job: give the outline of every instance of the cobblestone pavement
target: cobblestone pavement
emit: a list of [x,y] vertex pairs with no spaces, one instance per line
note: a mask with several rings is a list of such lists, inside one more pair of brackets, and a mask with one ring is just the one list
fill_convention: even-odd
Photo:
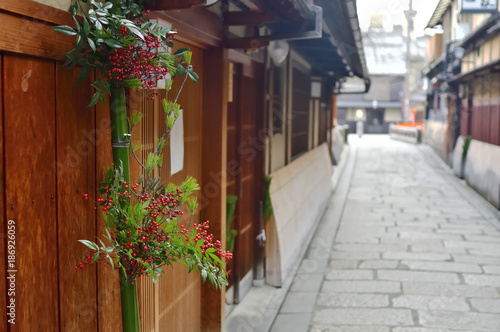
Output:
[[500,213],[451,173],[427,146],[392,141],[386,136],[365,136],[360,139],[351,136],[351,169],[346,169],[344,189],[339,185],[310,245],[271,330],[275,332],[391,332],[500,331]]

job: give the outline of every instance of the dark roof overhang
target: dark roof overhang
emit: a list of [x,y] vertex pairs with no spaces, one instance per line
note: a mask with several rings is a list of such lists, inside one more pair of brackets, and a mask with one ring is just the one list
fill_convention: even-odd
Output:
[[[305,0],[262,0],[259,7],[252,7],[260,11],[227,12],[224,16],[226,23],[242,25],[244,16],[250,14],[256,16],[256,21],[244,23],[248,25],[255,24],[262,24],[268,27],[271,32],[269,35],[227,39],[225,45],[229,48],[254,48],[267,46],[270,41],[277,40],[287,40],[293,50],[297,52],[312,65],[312,74],[316,76],[328,76],[336,80],[346,77],[356,76],[364,80],[367,92],[370,84],[362,42],[362,36],[357,15],[355,0],[314,0],[312,4],[308,4]],[[255,4],[252,0],[242,0],[242,4],[249,10],[252,6],[248,2]],[[264,13],[270,11],[272,15],[265,14],[269,21],[264,22],[257,17],[263,17]],[[239,19],[234,19],[235,14]],[[273,21],[271,16],[276,17]]]
[[362,79],[365,83],[365,91],[368,91],[370,83],[362,42],[362,36],[356,10],[356,4],[355,0],[317,0],[313,2],[323,9],[323,16],[322,37],[314,39],[295,40],[290,43],[294,49],[313,65],[313,74],[318,76],[333,75],[336,80],[346,77],[356,76]]
[[323,8],[323,33],[321,38],[306,40],[301,40],[293,41],[292,44],[299,52],[319,65],[320,70],[333,71],[344,76],[355,75],[362,78],[368,78],[362,42],[362,37],[356,12],[356,5],[354,0],[346,1],[318,0],[314,3]]
[[444,62],[445,54],[444,52],[441,56],[432,62],[422,70],[422,74],[428,78],[430,79],[437,76],[439,74],[443,72],[444,66]]
[[463,82],[490,72],[500,72],[500,59],[499,59],[492,62],[479,67],[474,69],[474,70],[456,75],[448,79],[447,82],[451,84]]
[[[296,51],[312,65],[312,75],[324,77],[330,77],[337,81],[345,77],[357,76],[362,79],[368,89],[370,84],[362,42],[362,36],[356,10],[356,0],[238,0],[229,2],[233,5],[231,12],[227,3],[223,2],[219,4],[224,26],[228,32],[230,26],[247,26],[252,33],[245,36],[226,35],[223,42],[224,48],[243,49],[255,49],[268,46],[272,40],[287,40],[292,48]],[[169,10],[176,6],[182,6],[198,10],[200,5],[205,4],[207,0],[168,0],[163,3],[170,4],[168,8],[154,8],[158,10]],[[261,35],[262,30],[258,27],[267,27],[265,35]]]

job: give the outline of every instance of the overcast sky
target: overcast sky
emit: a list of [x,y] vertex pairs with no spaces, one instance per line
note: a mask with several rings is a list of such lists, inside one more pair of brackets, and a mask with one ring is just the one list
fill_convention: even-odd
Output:
[[[357,0],[357,7],[360,26],[363,31],[367,30],[369,26],[371,13],[378,12],[382,14],[385,28],[391,30],[394,24],[398,24],[406,26],[405,21],[404,10],[407,10],[409,6],[409,0]],[[440,0],[413,0],[413,9],[417,11],[417,15],[415,17],[415,28],[414,32],[416,36],[424,35],[424,29],[439,1]]]

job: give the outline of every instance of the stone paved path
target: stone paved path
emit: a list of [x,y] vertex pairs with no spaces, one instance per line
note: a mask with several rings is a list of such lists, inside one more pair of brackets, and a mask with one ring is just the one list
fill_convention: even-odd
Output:
[[351,165],[347,167],[343,182],[338,187],[294,280],[271,330],[275,332],[391,332],[500,331],[500,213],[449,172],[427,146],[418,146],[392,141],[386,136],[365,136],[359,140],[351,136]]

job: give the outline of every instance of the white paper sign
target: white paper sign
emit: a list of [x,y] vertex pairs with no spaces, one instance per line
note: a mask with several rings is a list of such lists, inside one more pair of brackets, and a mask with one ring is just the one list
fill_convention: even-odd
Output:
[[462,0],[461,3],[461,12],[464,13],[475,13],[496,12],[498,9],[498,0]]
[[183,110],[181,109],[178,117],[170,134],[170,153],[171,171],[171,175],[175,174],[183,169],[184,153],[184,141],[183,118]]

